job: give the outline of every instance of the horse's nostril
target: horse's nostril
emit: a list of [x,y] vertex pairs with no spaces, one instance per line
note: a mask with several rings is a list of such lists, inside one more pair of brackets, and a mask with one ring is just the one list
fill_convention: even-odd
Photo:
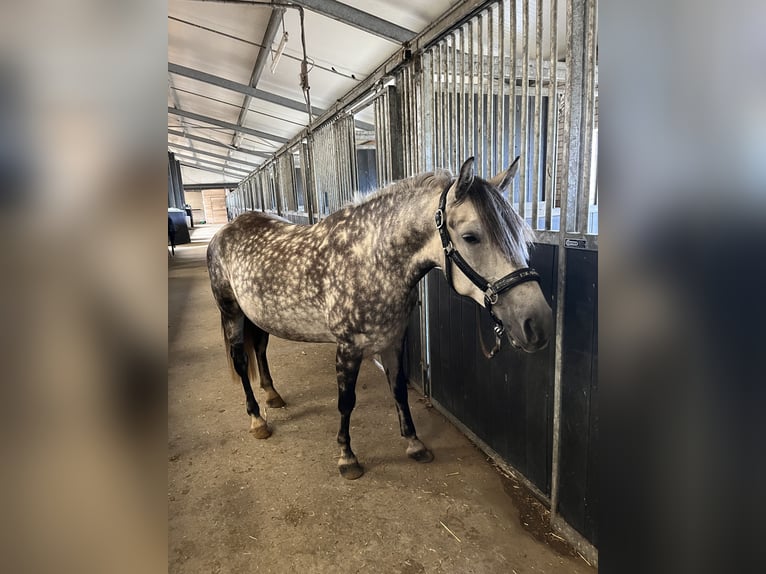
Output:
[[533,321],[530,317],[524,320],[523,327],[523,332],[527,342],[529,343],[533,343],[537,341],[538,335],[534,327]]

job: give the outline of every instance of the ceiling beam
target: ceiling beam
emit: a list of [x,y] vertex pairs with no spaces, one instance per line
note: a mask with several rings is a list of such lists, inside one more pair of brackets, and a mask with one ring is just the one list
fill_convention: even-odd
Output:
[[[255,88],[198,70],[172,63],[168,63],[168,72],[175,74],[250,96],[254,99],[261,100],[300,112],[306,113],[306,107],[305,103]],[[374,125],[355,119],[355,125],[361,129],[374,129]],[[325,113],[323,109],[312,106],[312,114],[317,117]]]
[[[258,52],[249,83],[249,87],[256,88],[271,51],[271,47],[279,30],[279,26],[285,13],[286,9],[281,6],[272,8],[269,20],[261,42],[262,47]],[[245,121],[252,96],[245,94],[237,122],[237,125],[242,126]],[[236,145],[240,140],[237,134],[234,134],[231,144]]]
[[216,189],[234,189],[238,187],[239,183],[237,182],[225,182],[223,183],[189,184],[183,184],[184,190],[191,191],[200,191]]
[[[306,107],[305,103],[275,94],[208,73],[169,62],[168,67],[169,72],[236,92],[277,105],[285,107],[300,112],[306,113]],[[316,116],[323,114],[324,110],[312,106],[312,114]]]
[[240,173],[244,176],[248,175],[252,170],[249,171],[245,169],[232,166],[228,166],[215,161],[200,158],[179,152],[173,152],[176,158],[188,161],[195,161],[200,163],[209,165],[211,167],[227,170],[234,174],[239,174]]
[[416,36],[415,32],[353,7],[335,0],[295,0],[291,3],[300,5],[312,11],[322,15],[390,41],[400,44],[407,42]]
[[179,165],[189,168],[225,175],[241,178],[240,182],[244,177],[238,174],[231,173],[221,169],[216,169],[198,165],[190,164],[179,160]]
[[286,138],[261,131],[234,124],[192,112],[176,108],[168,107],[168,113],[171,114],[207,123],[235,131],[251,135],[256,137],[283,144],[290,141]]
[[[168,135],[174,135],[207,144],[224,148],[228,150],[234,150],[251,155],[264,158],[272,158],[274,154],[273,153],[263,152],[241,147],[235,148],[228,144],[207,138],[177,131],[172,129],[168,129]],[[168,145],[176,145],[169,142],[168,142]],[[192,126],[188,129],[194,129]]]
[[250,163],[250,162],[232,157],[221,155],[191,147],[169,142],[168,146],[191,152],[208,156],[230,162],[237,163],[250,168],[255,168],[259,167],[259,164]]

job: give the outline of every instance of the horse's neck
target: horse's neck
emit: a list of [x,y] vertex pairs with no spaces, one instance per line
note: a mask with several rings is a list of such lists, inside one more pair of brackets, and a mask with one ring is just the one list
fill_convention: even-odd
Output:
[[440,190],[424,189],[403,190],[385,199],[385,213],[381,218],[380,228],[376,233],[378,239],[374,249],[378,260],[388,260],[402,272],[409,287],[413,287],[426,272],[439,264],[439,256],[441,252],[441,246],[434,220],[434,215],[437,210]]

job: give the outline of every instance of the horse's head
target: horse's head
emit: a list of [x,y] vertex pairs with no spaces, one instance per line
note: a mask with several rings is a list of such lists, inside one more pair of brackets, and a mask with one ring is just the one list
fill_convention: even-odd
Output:
[[[524,280],[528,259],[528,246],[533,238],[533,232],[501,194],[510,184],[518,168],[518,157],[508,169],[488,181],[474,176],[473,165],[474,161],[471,157],[462,166],[458,177],[447,193],[444,213],[445,225],[454,248],[479,277],[471,279],[459,266],[450,262],[453,288],[460,294],[470,297],[493,312],[502,322],[509,337],[514,345],[528,352],[533,352],[544,348],[550,339],[553,329],[552,313],[537,281]],[[480,288],[478,279],[483,279],[491,285],[514,284],[494,297],[490,289],[491,305],[486,304],[487,291]],[[507,280],[509,275],[517,271],[520,273]]]

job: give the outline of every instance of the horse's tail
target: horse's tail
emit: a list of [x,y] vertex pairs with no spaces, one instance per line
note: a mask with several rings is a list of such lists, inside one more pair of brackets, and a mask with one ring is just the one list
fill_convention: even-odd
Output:
[[[254,336],[255,325],[243,314],[243,340],[244,350],[248,359],[248,370],[251,383],[258,379],[258,375],[257,360],[255,355]],[[233,381],[237,382],[240,380],[238,375],[235,370],[231,353],[231,343],[226,334],[224,323],[225,320],[222,314],[221,319],[221,324],[225,346],[226,355],[231,375]]]

